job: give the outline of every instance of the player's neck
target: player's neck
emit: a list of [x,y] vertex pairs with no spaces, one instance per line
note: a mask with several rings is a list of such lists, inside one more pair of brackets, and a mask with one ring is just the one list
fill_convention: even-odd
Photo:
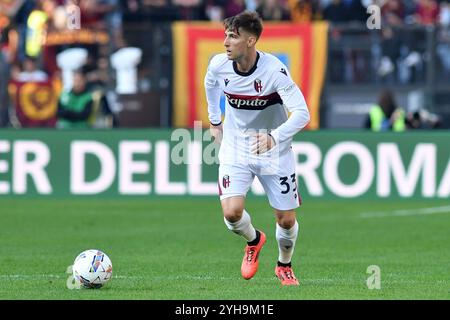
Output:
[[248,72],[252,69],[256,62],[257,58],[257,52],[256,50],[252,50],[248,55],[243,57],[237,61],[236,62],[237,67],[239,71],[244,73]]

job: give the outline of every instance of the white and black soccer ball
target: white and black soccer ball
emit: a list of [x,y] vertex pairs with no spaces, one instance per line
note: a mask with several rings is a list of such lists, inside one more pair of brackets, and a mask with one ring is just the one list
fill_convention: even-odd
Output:
[[110,258],[102,251],[94,249],[90,249],[82,252],[76,258],[73,265],[73,274],[75,281],[85,288],[101,288],[112,278],[112,264]]

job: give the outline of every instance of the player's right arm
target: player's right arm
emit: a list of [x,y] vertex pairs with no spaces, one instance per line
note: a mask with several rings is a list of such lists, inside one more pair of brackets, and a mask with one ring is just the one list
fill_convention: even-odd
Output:
[[206,95],[208,106],[208,116],[210,123],[210,132],[215,141],[221,144],[223,132],[222,121],[220,106],[220,101],[221,89],[220,87],[213,69],[214,57],[210,62],[205,78],[204,83]]
[[216,143],[221,144],[223,135],[223,127],[221,122],[219,125],[216,125],[210,124],[210,133]]

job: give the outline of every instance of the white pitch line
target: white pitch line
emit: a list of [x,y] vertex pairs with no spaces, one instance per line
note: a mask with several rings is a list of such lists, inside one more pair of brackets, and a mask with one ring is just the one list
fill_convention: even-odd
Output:
[[[191,276],[177,276],[173,277],[159,276],[129,276],[117,275],[112,278],[121,279],[139,279],[144,281],[151,280],[149,281],[170,280],[178,280],[182,279],[187,280],[205,280],[209,281],[213,280],[217,281],[218,280],[239,281],[241,277],[233,277]],[[317,278],[315,279],[304,279],[302,284],[309,285],[360,285],[360,280],[352,279]],[[66,279],[71,275],[41,274],[11,274],[9,275],[0,275],[0,279],[13,279],[17,280],[34,279],[47,279],[49,278]],[[397,279],[395,280],[386,280],[385,283],[394,284],[415,284],[432,283],[429,281],[416,280],[406,279]],[[275,276],[270,278],[260,279],[262,282],[271,283],[279,283]],[[446,282],[440,279],[439,284],[445,284]]]
[[424,215],[440,213],[450,213],[450,206],[442,206],[440,207],[432,207],[416,209],[409,209],[399,210],[380,212],[369,212],[361,213],[361,218],[374,218],[392,216],[403,216]]
[[23,279],[30,278],[62,278],[62,276],[53,274],[27,274],[29,275],[23,274],[12,274],[8,275],[0,275],[0,278],[14,278],[18,279],[23,278]]
[[[7,275],[3,274],[4,275],[0,274],[0,278],[25,278],[23,279],[30,278],[65,278],[70,276],[71,274],[60,275],[54,274],[11,274]],[[116,275],[118,276],[113,276],[113,278],[132,279],[134,278],[139,279],[143,278],[145,277],[133,276],[128,276]]]
[[[223,277],[201,276],[173,276],[169,277],[165,276],[131,276],[117,275],[113,275],[113,279],[124,279],[131,280],[129,279],[141,280],[150,278],[156,280],[166,279],[177,280],[183,279],[190,280],[232,280],[236,278],[230,277]],[[54,274],[14,274],[4,275],[0,274],[0,279],[33,279],[52,278],[63,279],[67,278],[71,276],[71,274],[60,275]]]

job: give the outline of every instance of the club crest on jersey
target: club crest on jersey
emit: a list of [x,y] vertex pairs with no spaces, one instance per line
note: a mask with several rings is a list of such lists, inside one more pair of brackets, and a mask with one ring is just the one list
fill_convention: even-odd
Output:
[[230,80],[228,79],[224,79],[225,86],[227,86]]
[[254,82],[254,87],[255,89],[258,93],[262,91],[262,84],[260,79],[256,79]]
[[229,175],[224,175],[223,177],[222,184],[224,188],[225,188],[229,187],[230,183],[230,179]]

